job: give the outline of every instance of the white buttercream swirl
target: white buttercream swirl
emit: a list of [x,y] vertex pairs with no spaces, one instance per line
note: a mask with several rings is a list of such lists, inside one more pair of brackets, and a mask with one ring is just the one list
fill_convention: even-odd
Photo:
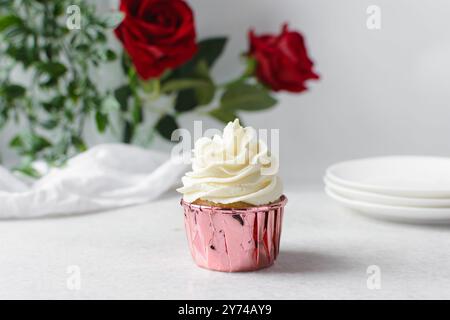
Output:
[[183,194],[184,201],[193,202],[198,199],[211,201],[216,203],[227,204],[241,201],[254,205],[268,204],[279,199],[282,194],[282,184],[280,179],[277,175],[278,169],[277,159],[269,152],[265,143],[257,138],[255,129],[248,127],[243,128],[240,124],[238,118],[233,122],[229,122],[225,128],[222,136],[216,135],[212,138],[202,137],[195,143],[194,154],[192,161],[192,171],[188,172],[182,179],[183,187],[176,190]]

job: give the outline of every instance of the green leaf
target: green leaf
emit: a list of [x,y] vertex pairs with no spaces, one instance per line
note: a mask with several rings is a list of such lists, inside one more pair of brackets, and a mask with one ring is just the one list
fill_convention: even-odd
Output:
[[80,52],[85,53],[89,52],[89,47],[90,49],[89,45],[82,43],[84,44],[80,44],[76,46],[75,45],[75,50]]
[[46,129],[51,130],[57,127],[58,123],[59,124],[57,120],[55,119],[47,119],[41,123],[41,126],[45,128]]
[[65,9],[65,7],[64,3],[60,2],[56,2],[54,5],[53,14],[57,17],[63,14]]
[[33,178],[37,178],[41,177],[41,176],[38,171],[31,166],[31,164],[27,164],[25,165],[21,165],[17,167],[14,168],[14,170],[28,176]]
[[106,129],[108,122],[108,116],[105,114],[101,112],[97,111],[95,116],[96,124],[97,128],[100,133],[104,133]]
[[82,94],[82,91],[79,85],[78,81],[72,80],[69,84],[67,89],[69,97],[74,101],[77,101],[79,96]]
[[132,116],[133,122],[135,125],[143,122],[144,117],[142,108],[141,101],[137,98],[135,98],[134,101],[132,112]]
[[198,51],[196,55],[189,61],[173,71],[167,79],[173,79],[190,77],[196,70],[198,63],[203,60],[210,69],[213,66],[217,59],[222,53],[227,41],[227,37],[219,37],[215,38],[211,38],[203,40],[198,43]]
[[133,139],[135,131],[135,128],[133,124],[129,121],[125,121],[122,136],[122,142],[127,143],[131,143]]
[[0,94],[6,96],[4,97],[8,100],[13,100],[24,96],[26,92],[26,90],[23,86],[15,84],[9,84],[7,85],[2,86],[4,87],[0,87]]
[[168,140],[171,140],[171,136],[173,131],[177,129],[179,127],[174,117],[171,115],[165,114],[167,115],[164,115],[160,118],[155,126],[156,129],[160,135],[164,138]]
[[71,136],[71,141],[74,146],[79,152],[83,152],[87,150],[87,147],[85,143],[81,137],[77,136]]
[[196,89],[195,92],[198,105],[206,105],[210,103],[213,99],[215,95],[215,89],[214,85],[210,85],[210,86],[201,87]]
[[273,106],[277,103],[277,100],[270,96],[266,89],[258,85],[244,84],[240,83],[232,86],[228,88],[224,93],[221,98],[220,103],[221,108],[235,110],[239,110],[254,111],[267,109]]
[[73,110],[69,109],[64,109],[66,110],[63,110],[64,115],[66,118],[66,120],[69,120],[71,122],[75,120],[76,115],[75,115]]
[[121,59],[121,66],[123,71],[125,75],[128,75],[130,69],[132,65],[131,60],[126,51],[124,50],[122,50]]
[[46,148],[51,146],[51,143],[45,138],[36,134],[31,134],[33,135],[26,135],[26,139],[29,139],[29,141],[25,140],[26,143],[29,143],[33,152],[38,152]]
[[175,110],[182,112],[193,110],[196,106],[209,104],[214,97],[216,88],[209,74],[209,70],[206,62],[202,60],[198,64],[192,75],[197,78],[172,79],[164,83],[161,91],[179,91],[175,103]]
[[11,1],[12,0],[0,0],[0,8],[9,6]]
[[153,93],[158,92],[160,89],[160,83],[159,79],[151,79],[149,80],[140,82],[140,85],[144,91],[145,92],[150,94]]
[[2,112],[1,114],[0,112],[0,131],[5,126],[8,121],[8,117],[7,113]]
[[19,148],[23,147],[23,143],[22,139],[20,135],[15,136],[11,141],[10,140],[9,146],[13,148]]
[[37,64],[37,68],[39,72],[44,73],[48,75],[53,78],[58,78],[65,74],[67,70],[66,66],[61,63],[55,62],[42,62]]
[[234,112],[233,110],[230,110],[222,108],[217,108],[210,111],[209,114],[210,115],[216,119],[224,123],[229,123],[227,122],[233,121],[237,118],[239,118]]
[[131,95],[132,95],[132,91],[129,85],[124,85],[118,88],[114,91],[114,95],[119,104],[122,111],[126,111],[128,108],[128,100]]
[[176,79],[165,82],[163,86],[161,88],[161,92],[165,92],[178,91],[186,89],[198,88],[204,86],[209,86],[210,82],[204,79],[186,78],[182,79]]
[[217,59],[222,53],[225,47],[227,41],[227,37],[217,37],[215,38],[211,38],[200,41],[198,45],[199,49],[198,53],[195,58],[199,61],[201,60],[205,60],[208,66],[208,67],[212,67]]
[[160,75],[159,80],[161,82],[165,81],[169,79],[173,71],[174,70],[168,69],[167,69],[162,73],[164,74]]
[[29,48],[25,46],[16,46],[12,44],[11,44],[6,51],[6,55],[7,54],[11,57],[19,62],[21,62],[25,67],[26,68],[39,59],[37,51],[33,48]]
[[196,94],[194,90],[189,89],[187,90],[182,90],[178,93],[175,101],[175,105],[174,107],[176,111],[181,112],[186,112],[195,109],[195,108],[198,104]]
[[58,110],[60,110],[64,108],[66,97],[61,95],[59,95],[49,100],[51,101],[41,102],[41,104],[45,110],[49,113],[52,113]]
[[101,43],[103,43],[107,41],[107,37],[105,33],[101,31],[97,31],[96,38],[97,41]]
[[17,149],[22,153],[36,153],[52,145],[46,138],[35,133],[28,131],[15,136],[10,142],[10,146]]
[[117,55],[113,50],[109,49],[107,49],[105,54],[107,61],[113,61],[117,59]]
[[2,32],[6,30],[11,27],[15,26],[22,25],[22,21],[18,16],[14,15],[6,15],[4,16],[0,16],[0,32]]
[[257,60],[252,57],[247,56],[245,59],[246,67],[246,68],[243,74],[243,77],[252,76],[255,72],[257,65]]
[[201,60],[197,65],[196,70],[196,74],[204,79],[209,84],[195,88],[196,97],[199,105],[206,105],[210,103],[213,99],[215,94],[215,86],[210,76],[209,72],[209,68],[205,61]]

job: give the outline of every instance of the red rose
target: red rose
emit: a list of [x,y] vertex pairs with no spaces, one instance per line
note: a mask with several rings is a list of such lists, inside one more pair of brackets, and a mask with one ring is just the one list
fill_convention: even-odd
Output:
[[274,91],[285,90],[293,92],[300,92],[306,90],[305,81],[309,79],[319,79],[319,77],[312,69],[314,63],[309,59],[302,35],[294,31],[289,31],[287,25],[285,24],[280,35],[275,36],[267,34],[266,35],[256,36],[252,29],[249,33],[250,50],[249,55],[257,61],[256,74],[257,78],[264,84],[268,86]]
[[115,33],[128,53],[137,71],[141,78],[146,79],[159,76],[167,69],[175,68],[190,59],[197,52],[196,36],[193,13],[187,3],[181,0],[121,0],[120,9],[125,15],[125,17],[121,24],[115,29]]

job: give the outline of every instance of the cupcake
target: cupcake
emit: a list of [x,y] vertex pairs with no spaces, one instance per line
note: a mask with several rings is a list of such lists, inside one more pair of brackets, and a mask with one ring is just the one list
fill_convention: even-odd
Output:
[[192,163],[192,170],[182,178],[183,186],[176,190],[184,195],[180,203],[184,209],[185,225],[190,251],[195,262],[201,267],[214,270],[231,272],[256,270],[272,265],[278,255],[283,211],[287,199],[282,193],[282,183],[278,175],[278,163],[276,157],[270,154],[265,143],[257,138],[255,129],[248,127],[243,128],[238,119],[227,124],[222,135],[215,135],[211,138],[203,137],[196,141]]

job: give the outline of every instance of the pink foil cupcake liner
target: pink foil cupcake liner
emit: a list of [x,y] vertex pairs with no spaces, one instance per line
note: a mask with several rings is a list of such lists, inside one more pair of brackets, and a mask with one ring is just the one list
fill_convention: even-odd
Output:
[[191,204],[181,200],[181,204],[184,208],[185,226],[190,250],[193,258],[197,265],[204,268],[225,272],[252,271],[267,267],[273,264],[278,255],[279,251],[282,222],[284,207],[287,202],[287,198],[283,194],[277,202],[272,204],[242,209],[233,209]]

